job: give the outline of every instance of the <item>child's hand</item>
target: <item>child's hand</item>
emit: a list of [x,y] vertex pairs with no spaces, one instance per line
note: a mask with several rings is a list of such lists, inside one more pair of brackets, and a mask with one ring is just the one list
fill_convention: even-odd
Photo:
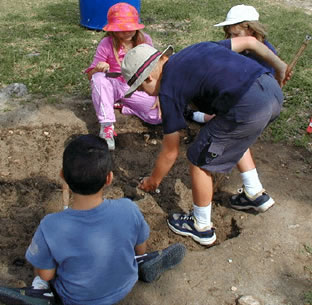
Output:
[[139,185],[138,186],[139,188],[146,192],[154,191],[158,191],[157,190],[158,185],[154,183],[153,182],[151,178],[152,177],[146,177],[141,180],[140,181]]
[[97,71],[95,72],[104,72],[108,71],[110,67],[108,63],[104,62],[98,62],[98,63],[94,69]]
[[275,77],[279,84],[281,88],[284,86],[289,79],[287,77],[287,64],[281,61],[282,62],[282,66],[281,64],[278,70],[277,68],[275,72]]

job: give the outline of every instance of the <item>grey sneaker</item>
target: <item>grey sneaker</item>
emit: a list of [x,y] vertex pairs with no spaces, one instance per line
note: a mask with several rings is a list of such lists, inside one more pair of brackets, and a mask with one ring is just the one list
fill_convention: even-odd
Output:
[[216,237],[215,230],[212,226],[203,229],[199,229],[197,224],[196,219],[193,214],[193,212],[188,214],[180,213],[182,214],[176,213],[170,215],[167,221],[169,228],[175,233],[184,236],[191,236],[194,240],[202,245],[212,245],[216,241]]
[[235,195],[230,198],[230,202],[232,207],[238,210],[244,210],[253,209],[259,212],[264,212],[274,205],[275,201],[270,197],[264,189],[258,193],[254,196],[250,196],[243,187],[238,190],[238,194]]
[[117,135],[114,130],[114,124],[108,125],[101,124],[101,127],[99,136],[104,139],[105,139],[108,145],[109,150],[114,150],[115,148],[115,141],[114,136],[116,136]]
[[0,287],[0,303],[3,304],[27,305],[54,305],[55,301],[54,296],[50,289],[33,289],[32,287],[18,288],[14,288]]
[[137,258],[139,278],[141,280],[149,283],[154,281],[158,279],[164,271],[171,269],[175,266],[180,263],[185,255],[186,249],[184,245],[179,243],[176,243],[162,250],[149,253],[146,254]]

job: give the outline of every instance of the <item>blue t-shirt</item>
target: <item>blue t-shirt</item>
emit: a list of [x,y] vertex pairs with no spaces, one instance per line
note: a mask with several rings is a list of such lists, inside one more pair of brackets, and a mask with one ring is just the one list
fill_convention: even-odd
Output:
[[[270,71],[272,75],[275,75],[275,71],[273,67],[272,67],[267,63],[260,58],[255,54],[251,52],[245,51],[241,53],[239,53],[250,58],[256,61],[262,65],[262,66],[266,67]],[[263,44],[264,43],[274,54],[278,54],[277,53],[275,49],[268,41],[264,40]]]
[[136,204],[130,200],[124,198],[117,200],[106,200],[101,204],[93,209],[87,210],[76,210],[70,209],[45,216],[41,222],[26,253],[26,259],[35,267],[41,269],[51,269],[56,268],[56,277],[54,281],[54,286],[60,297],[72,304],[95,305],[103,305],[116,303],[128,294],[138,279],[138,269],[135,254],[134,247],[146,241],[149,235],[149,227]]
[[236,104],[260,75],[270,72],[270,70],[247,57],[232,51],[231,48],[231,40],[225,40],[217,42],[203,42],[188,47],[171,56],[165,65],[163,71],[159,94],[161,107],[164,133],[168,134],[187,127],[183,113],[187,104],[195,100],[202,100],[207,103],[210,109],[210,113],[214,113],[218,115],[226,113],[232,107]]

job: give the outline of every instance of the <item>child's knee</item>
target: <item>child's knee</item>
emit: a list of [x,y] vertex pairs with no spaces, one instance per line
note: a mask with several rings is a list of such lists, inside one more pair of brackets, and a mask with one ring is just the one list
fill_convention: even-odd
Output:
[[93,84],[97,85],[102,83],[106,83],[108,81],[104,74],[105,73],[99,72],[98,72],[92,75],[92,77],[91,82],[92,80]]

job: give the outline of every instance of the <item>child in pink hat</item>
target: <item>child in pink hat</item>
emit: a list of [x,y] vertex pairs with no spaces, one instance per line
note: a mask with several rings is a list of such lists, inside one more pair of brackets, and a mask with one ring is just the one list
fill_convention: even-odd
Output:
[[136,9],[132,5],[125,3],[117,3],[108,10],[107,18],[108,22],[103,29],[107,33],[98,45],[92,64],[85,70],[91,83],[92,93],[92,99],[98,120],[100,124],[100,137],[104,138],[107,142],[110,150],[115,150],[114,129],[115,118],[114,107],[118,104],[122,105],[121,112],[126,115],[135,115],[147,123],[152,124],[157,124],[161,123],[160,112],[158,106],[158,98],[150,96],[143,92],[137,92],[129,98],[124,97],[125,93],[129,88],[123,77],[111,78],[106,76],[104,72],[121,72],[121,63],[124,57],[129,50],[142,43],[146,43],[152,46],[152,40],[149,35],[141,31],[145,26],[139,23],[139,15]]

